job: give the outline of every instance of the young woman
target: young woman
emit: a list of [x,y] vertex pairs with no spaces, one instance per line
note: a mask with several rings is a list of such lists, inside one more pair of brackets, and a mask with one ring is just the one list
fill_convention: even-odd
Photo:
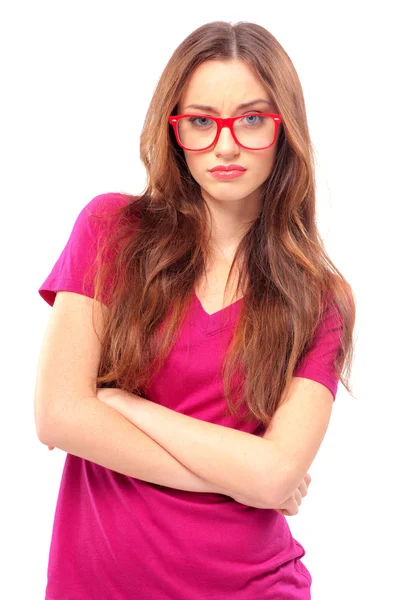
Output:
[[148,172],[148,184],[140,196],[108,192],[94,198],[80,211],[66,246],[38,292],[53,308],[41,350],[35,392],[35,421],[40,442],[67,452],[55,516],[49,559],[46,600],[117,600],[138,598],[152,600],[310,599],[311,575],[301,560],[306,550],[292,537],[285,515],[296,515],[311,479],[307,472],[325,436],[339,380],[351,394],[348,382],[352,360],[355,305],[352,289],[328,257],[316,227],[315,182],[312,152],[301,85],[291,60],[276,39],[258,24],[215,22],[199,27],[178,46],[158,82],[140,138],[141,158]]

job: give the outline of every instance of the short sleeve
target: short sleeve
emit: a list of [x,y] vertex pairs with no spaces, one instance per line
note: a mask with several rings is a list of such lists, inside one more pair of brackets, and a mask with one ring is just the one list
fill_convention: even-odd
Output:
[[340,337],[342,333],[342,317],[338,311],[335,303],[331,303],[325,313],[323,318],[316,329],[307,351],[293,372],[293,376],[311,379],[324,385],[332,392],[334,402],[336,396],[339,380],[334,371],[333,364],[341,346]]
[[[97,252],[99,242],[103,240],[103,234],[109,230],[109,223],[115,223],[114,219],[96,219],[95,215],[107,215],[113,213],[127,204],[125,195],[117,193],[107,193],[95,197],[84,207],[77,217],[67,242],[51,271],[43,282],[38,291],[40,295],[49,305],[53,306],[57,291],[69,291],[85,295],[94,298],[94,271],[93,266]],[[108,221],[107,226],[103,225]]]

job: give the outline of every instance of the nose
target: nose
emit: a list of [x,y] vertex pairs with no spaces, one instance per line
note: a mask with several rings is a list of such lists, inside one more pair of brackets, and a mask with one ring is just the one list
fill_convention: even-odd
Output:
[[231,132],[228,126],[224,126],[221,130],[218,140],[214,147],[214,150],[217,155],[226,154],[226,155],[237,154],[239,151],[239,146],[235,141]]

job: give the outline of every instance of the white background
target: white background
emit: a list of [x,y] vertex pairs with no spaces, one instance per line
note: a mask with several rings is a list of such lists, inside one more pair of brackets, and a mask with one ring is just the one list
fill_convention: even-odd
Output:
[[398,66],[397,22],[393,16],[394,2],[268,2],[256,0],[247,3],[183,2],[136,6],[134,2],[50,1],[11,1],[0,4],[1,95],[0,127],[1,261],[3,328],[3,372],[1,434],[2,477],[1,546],[3,554],[0,596],[9,600],[43,600],[51,531],[65,453],[57,449],[50,453],[36,436],[33,413],[33,395],[39,349],[51,309],[37,293],[63,248],[79,211],[96,195],[112,191],[140,192],[146,178],[139,157],[139,137],[146,112],[159,76],[177,45],[194,29],[210,20],[255,21],[270,31],[290,55],[303,86],[312,141],[317,151],[317,194],[319,227],[331,259],[351,284],[357,299],[356,351],[352,377],[353,399],[340,384],[328,432],[311,470],[312,484],[297,516],[287,518],[293,535],[307,550],[303,560],[313,577],[312,600],[345,600],[393,598],[397,592],[398,535],[397,496],[394,492],[398,469],[397,463],[398,286]]

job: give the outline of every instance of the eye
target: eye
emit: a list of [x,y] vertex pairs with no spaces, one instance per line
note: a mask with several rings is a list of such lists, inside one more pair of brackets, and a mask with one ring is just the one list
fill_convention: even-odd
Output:
[[[247,116],[245,116],[244,115],[243,120],[246,119],[255,119],[251,121],[247,124],[257,124],[265,118],[265,117],[257,115],[251,114]],[[257,119],[259,120],[256,120]]]
[[[201,127],[201,125],[195,122],[202,120],[200,121],[210,121],[212,124],[213,120],[205,117],[189,117],[188,120],[189,122],[194,124],[198,126],[199,127]],[[208,124],[206,123],[202,123],[203,126],[205,126]]]

